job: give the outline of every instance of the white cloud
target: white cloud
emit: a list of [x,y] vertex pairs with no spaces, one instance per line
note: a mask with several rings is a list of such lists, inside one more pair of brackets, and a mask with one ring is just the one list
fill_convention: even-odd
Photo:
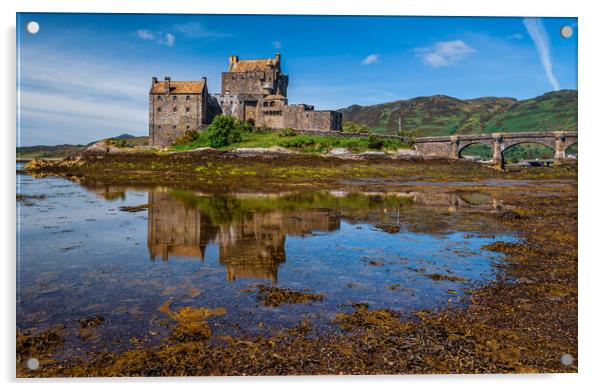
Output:
[[282,43],[279,41],[277,40],[272,42],[272,46],[276,49],[278,49],[282,48]]
[[476,50],[472,48],[463,41],[461,40],[455,40],[451,41],[440,41],[435,43],[434,46],[427,48],[419,48],[415,49],[416,54],[421,58],[426,65],[436,68],[448,66],[452,65],[463,59],[472,53],[476,52]]
[[165,36],[165,44],[170,47],[175,45],[175,37],[173,34],[169,33],[168,32]]
[[539,57],[549,82],[556,91],[560,89],[559,84],[553,72],[552,66],[552,62],[550,53],[549,40],[546,30],[541,20],[537,18],[524,18],[523,22],[531,38],[535,44]]
[[232,36],[232,34],[215,31],[207,29],[201,22],[189,22],[187,23],[177,24],[172,27],[177,32],[193,38],[217,38],[228,37]]
[[507,37],[514,39],[519,40],[521,40],[523,37],[523,35],[519,33],[514,33],[516,34],[512,34]]
[[364,58],[361,63],[365,65],[376,63],[379,61],[379,54],[371,54]]
[[154,39],[154,35],[150,30],[144,29],[140,29],[142,30],[137,30],[137,34],[138,38],[145,40],[152,40]]
[[159,31],[153,31],[146,29],[140,29],[136,31],[136,36],[140,39],[150,41],[158,44],[163,45],[170,47],[175,45],[175,38],[174,34],[170,33],[163,33]]

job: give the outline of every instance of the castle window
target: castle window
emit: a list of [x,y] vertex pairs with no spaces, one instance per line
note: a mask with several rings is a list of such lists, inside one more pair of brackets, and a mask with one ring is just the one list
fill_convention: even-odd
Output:
[[188,126],[187,124],[186,129],[189,130],[190,128],[189,124]]
[[177,107],[173,107],[173,112],[177,112]]
[[158,107],[157,110],[157,112],[161,112],[161,107]]
[[190,111],[190,107],[186,107],[186,113],[189,113]]
[[161,129],[161,125],[158,125],[157,128],[159,131]]
[[176,125],[173,125],[172,129],[175,130],[176,130]]
[[264,102],[263,105],[264,107],[268,107],[269,102]]
[[273,101],[272,102],[271,100],[270,105],[272,108],[275,104],[275,102]]
[[177,96],[175,95],[173,95],[172,98],[173,101],[176,101],[177,100]]
[[190,100],[190,96],[186,96],[186,101],[189,101]]
[[160,101],[162,100],[162,96],[160,94],[158,97],[157,95],[157,100]]

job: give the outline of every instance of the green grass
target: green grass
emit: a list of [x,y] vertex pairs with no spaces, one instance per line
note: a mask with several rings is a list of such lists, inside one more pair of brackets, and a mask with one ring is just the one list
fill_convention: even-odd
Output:
[[[346,148],[354,152],[361,152],[371,150],[369,147],[369,141],[367,137],[342,137],[310,135],[301,135],[285,136],[275,132],[241,132],[241,141],[218,149],[223,150],[229,150],[235,148],[267,148],[275,146],[283,147],[294,151],[306,153],[323,153],[328,151],[333,148]],[[172,146],[171,149],[178,151],[189,150],[204,147],[208,147],[210,144],[206,133],[201,132],[199,137],[193,142],[181,145]],[[383,149],[388,149],[411,148],[409,143],[394,139],[383,139]]]

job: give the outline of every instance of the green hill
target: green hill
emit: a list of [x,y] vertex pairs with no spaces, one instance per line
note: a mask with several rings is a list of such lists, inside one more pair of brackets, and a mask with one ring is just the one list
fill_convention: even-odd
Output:
[[403,132],[416,137],[459,134],[506,132],[543,131],[565,130],[577,131],[577,90],[562,90],[555,92],[551,92],[532,99],[520,100],[504,97],[487,97],[463,100],[443,95],[420,97],[370,106],[355,105],[339,110],[343,115],[343,120],[365,124],[375,133],[397,134],[400,126]]
[[[98,141],[98,140],[85,145],[77,144],[65,144],[50,146],[44,145],[17,147],[16,150],[16,157],[24,159],[39,158],[63,158],[74,155],[80,154],[84,149]],[[128,134],[122,134],[112,138],[126,140],[127,145],[134,146],[148,145],[148,136],[135,136]]]

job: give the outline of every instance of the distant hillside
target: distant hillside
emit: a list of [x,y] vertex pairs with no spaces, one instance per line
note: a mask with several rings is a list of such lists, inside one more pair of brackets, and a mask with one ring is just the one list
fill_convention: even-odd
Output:
[[[17,158],[63,158],[74,155],[80,154],[84,149],[98,141],[98,140],[85,145],[77,144],[74,145],[70,144],[66,144],[50,146],[43,145],[22,147],[17,147],[16,152]],[[127,140],[128,145],[133,146],[148,145],[148,136],[135,136],[128,134],[122,134],[112,138]]]
[[369,126],[376,133],[397,134],[401,117],[401,128],[405,133],[419,137],[428,136],[479,133],[510,132],[566,130],[577,131],[577,90],[562,90],[555,92],[551,92],[535,98],[520,101],[513,98],[488,97],[463,100],[443,95],[420,97],[370,106],[353,105],[339,110],[343,115],[343,120],[361,123]]

